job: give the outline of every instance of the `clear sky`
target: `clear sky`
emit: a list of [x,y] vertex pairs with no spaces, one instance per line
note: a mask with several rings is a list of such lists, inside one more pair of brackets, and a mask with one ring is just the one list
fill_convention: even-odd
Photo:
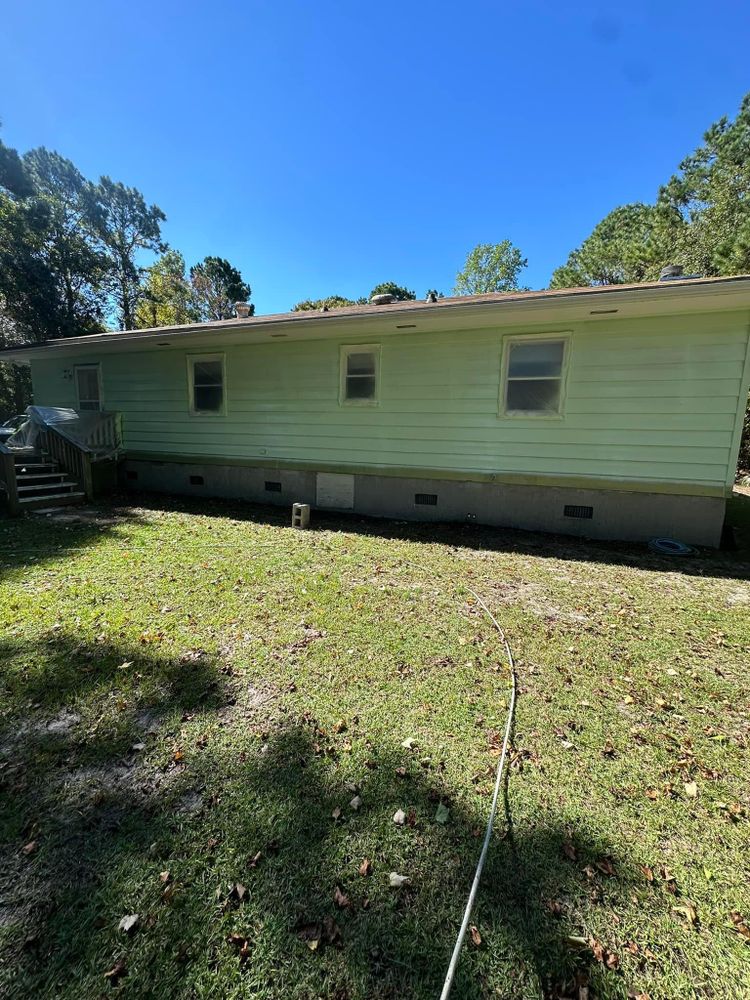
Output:
[[0,35],[0,115],[3,141],[22,150],[43,144],[71,158],[91,179],[105,173],[139,189],[166,212],[165,238],[192,263],[210,253],[228,257],[251,283],[258,312],[286,311],[296,300],[336,293],[356,297],[380,281],[393,280],[423,293],[431,286],[450,293],[456,272],[472,245],[510,238],[530,260],[522,281],[539,288],[600,218],[619,203],[651,199],[710,124],[724,114],[733,116],[750,83],[750,3],[663,2],[595,3],[386,0],[273,0],[266,2],[143,0],[20,0],[3,4]]

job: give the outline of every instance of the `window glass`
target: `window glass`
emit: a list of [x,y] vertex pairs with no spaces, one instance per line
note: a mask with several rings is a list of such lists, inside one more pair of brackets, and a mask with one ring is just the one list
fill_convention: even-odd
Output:
[[511,342],[509,346],[505,396],[505,411],[509,413],[551,414],[560,413],[563,365],[565,349],[565,340],[537,341],[530,339]]
[[101,406],[99,379],[99,367],[79,367],[75,369],[76,379],[76,386],[79,410],[99,410]]
[[523,377],[559,377],[562,369],[564,346],[562,341],[536,343],[528,342],[516,342],[511,344],[508,373],[510,378]]
[[377,357],[375,351],[353,349],[345,354],[345,366],[344,395],[346,400],[352,400],[375,401],[377,394]]
[[193,410],[197,413],[221,413],[224,404],[223,363],[221,359],[197,359],[192,361],[192,376]]
[[557,412],[559,408],[560,384],[558,379],[544,379],[540,380],[528,379],[530,380],[509,381],[507,391],[507,409],[511,411]]

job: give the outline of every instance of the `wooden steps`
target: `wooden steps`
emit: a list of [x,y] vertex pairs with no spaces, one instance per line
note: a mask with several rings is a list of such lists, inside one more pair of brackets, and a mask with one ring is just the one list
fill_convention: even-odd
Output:
[[87,497],[80,485],[54,462],[48,460],[36,453],[14,455],[17,500],[21,511],[83,503]]

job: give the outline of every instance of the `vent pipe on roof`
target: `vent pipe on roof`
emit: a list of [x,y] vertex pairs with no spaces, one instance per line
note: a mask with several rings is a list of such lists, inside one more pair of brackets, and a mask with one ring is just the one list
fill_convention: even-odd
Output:
[[684,277],[684,268],[680,265],[671,264],[662,268],[659,278],[659,281],[665,281],[678,279]]
[[235,312],[238,319],[244,319],[249,318],[251,311],[251,305],[246,302],[236,302],[234,305]]
[[394,300],[394,295],[390,293],[384,293],[373,296],[370,300],[370,304],[378,306],[392,303]]

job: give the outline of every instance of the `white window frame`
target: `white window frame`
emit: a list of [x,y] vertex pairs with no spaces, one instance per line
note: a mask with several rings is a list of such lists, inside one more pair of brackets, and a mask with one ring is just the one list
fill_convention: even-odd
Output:
[[[556,332],[546,332],[538,334],[529,334],[509,335],[503,338],[501,365],[501,373],[498,406],[498,415],[504,418],[538,420],[560,420],[564,418],[569,365],[571,330]],[[547,411],[513,410],[507,408],[507,393],[511,345],[525,342],[542,343],[563,342],[563,357],[559,379],[560,391],[558,409],[554,412]],[[549,380],[557,380],[557,377],[549,376]],[[513,379],[514,382],[522,379]]]
[[[343,406],[378,406],[380,399],[381,371],[381,344],[366,344],[340,345],[340,354],[339,365],[340,371],[339,394],[339,403]],[[360,398],[347,398],[346,389],[348,362],[349,355],[359,353],[373,353],[375,362],[375,392],[373,398],[368,399]]]
[[[186,358],[188,379],[188,402],[190,415],[203,418],[213,418],[226,416],[227,410],[227,401],[228,391],[226,373],[226,357],[224,353],[206,353],[204,354],[188,354]],[[199,410],[195,408],[195,394],[194,367],[195,363],[208,362],[221,362],[222,380],[222,407],[218,410]]]
[[[101,366],[99,363],[83,364],[75,365],[73,371],[73,377],[76,399],[77,409],[83,412],[97,412],[90,409],[83,410],[78,379],[78,371],[91,370],[96,371],[98,388],[98,412],[103,410],[103,388]],[[87,401],[92,402],[92,400]]]

